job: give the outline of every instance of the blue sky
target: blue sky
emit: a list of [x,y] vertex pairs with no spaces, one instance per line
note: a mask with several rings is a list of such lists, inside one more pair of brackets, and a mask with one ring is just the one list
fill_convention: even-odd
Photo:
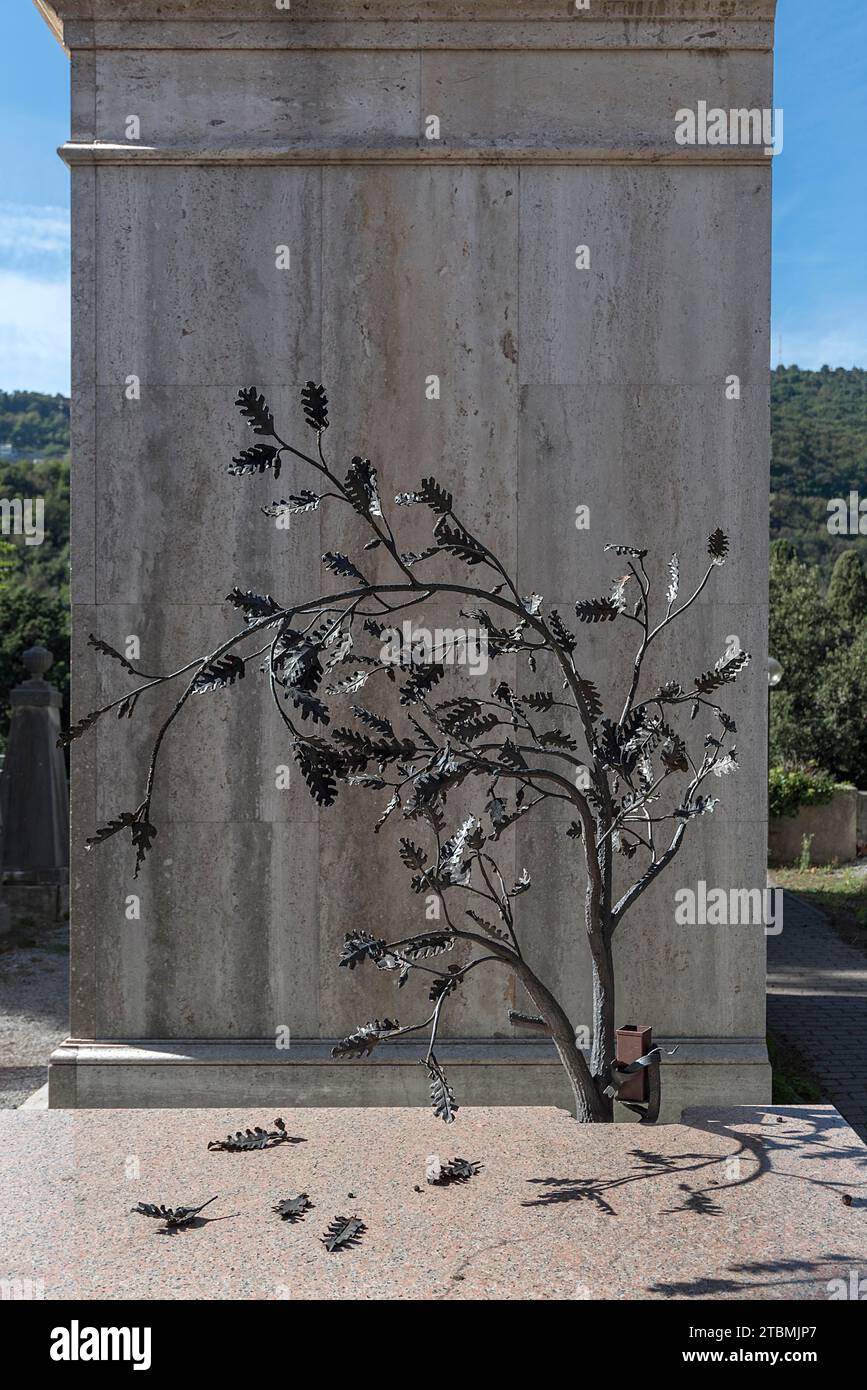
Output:
[[[803,367],[867,365],[867,176],[867,0],[778,0],[775,105],[784,109],[784,150],[774,161],[774,248],[772,358]],[[68,61],[30,0],[6,0],[0,27],[0,263],[0,388],[69,392],[68,274],[69,173],[54,151],[68,133]]]

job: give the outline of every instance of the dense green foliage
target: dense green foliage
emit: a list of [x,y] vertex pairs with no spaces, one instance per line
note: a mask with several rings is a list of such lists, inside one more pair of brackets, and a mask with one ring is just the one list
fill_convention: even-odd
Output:
[[783,764],[809,763],[867,790],[867,739],[864,734],[867,711],[867,575],[856,551],[843,552],[838,559],[827,589],[819,567],[802,562],[790,541],[777,541],[771,547],[769,639],[770,651],[784,667],[781,685],[771,693],[771,760]]
[[69,451],[69,426],[70,404],[68,398],[58,395],[52,396],[26,391],[0,392],[0,445],[11,445],[15,451],[37,457],[63,455]]
[[847,499],[854,490],[867,500],[867,369],[804,371],[796,367],[779,367],[771,373],[772,462],[771,473],[771,537],[793,539],[802,558],[820,566],[826,576],[843,547],[855,547],[867,558],[867,534],[842,538],[828,533],[828,503],[835,498]]
[[64,398],[17,392],[0,394],[0,443],[11,443],[16,452],[30,449],[38,461],[28,458],[0,458],[0,499],[44,502],[44,541],[30,546],[22,535],[0,535],[0,748],[6,739],[9,717],[8,697],[10,689],[27,675],[19,659],[24,648],[39,641],[52,651],[56,660],[49,677],[68,696],[69,632],[68,609],[69,547],[69,402]]
[[68,586],[69,558],[69,456],[58,458],[43,458],[36,462],[25,460],[11,461],[0,459],[0,499],[40,500],[44,502],[44,540],[39,544],[27,544],[23,536],[2,536],[7,564],[0,576],[0,584],[4,573],[7,581],[53,597],[64,592]]
[[802,806],[825,804],[831,800],[834,787],[834,779],[813,767],[785,767],[776,766],[769,769],[769,815],[773,817],[794,816]]

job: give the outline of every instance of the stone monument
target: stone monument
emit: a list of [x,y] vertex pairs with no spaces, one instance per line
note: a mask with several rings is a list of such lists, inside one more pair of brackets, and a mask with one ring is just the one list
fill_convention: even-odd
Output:
[[44,678],[54,661],[51,652],[37,644],[23,652],[21,660],[29,676],[10,692],[11,717],[6,756],[0,781],[0,822],[2,829],[0,858],[10,909],[30,916],[58,918],[66,907],[69,870],[69,797],[64,754],[58,746],[62,694]]
[[[762,117],[772,109],[773,0],[291,0],[36,0],[71,55],[73,225],[73,547],[74,719],[127,687],[124,672],[85,645],[91,631],[147,671],[171,669],[234,630],[223,599],[234,584],[285,597],[307,594],[324,550],[339,547],[342,523],[324,515],[287,532],[260,516],[274,489],[227,476],[226,464],[247,440],[232,405],[237,388],[255,384],[284,422],[298,420],[298,392],[308,377],[325,383],[333,405],[328,444],[335,455],[370,454],[392,492],[432,474],[470,496],[470,521],[515,566],[521,583],[565,611],[611,577],[603,546],[614,540],[697,558],[714,526],[731,535],[731,561],[649,675],[702,671],[733,648],[751,651],[757,676],[733,694],[742,768],[718,815],[704,817],[672,876],[655,882],[616,947],[621,1021],[651,1025],[662,1046],[679,1046],[663,1067],[664,1117],[677,1118],[683,1105],[767,1101],[770,1077],[764,1040],[764,926],[677,922],[674,892],[708,886],[733,894],[764,888],[766,839],[765,669],[767,572],[770,164]],[[347,805],[318,813],[302,785],[264,690],[201,702],[169,738],[161,781],[162,827],[149,863],[135,881],[128,845],[115,839],[85,858],[84,837],[140,800],[146,753],[166,705],[138,706],[128,722],[101,721],[96,741],[76,743],[72,763],[72,1035],[51,1060],[52,1106],[426,1103],[415,1046],[394,1044],[368,1063],[333,1063],[329,1045],[363,1019],[395,1010],[391,984],[335,968],[345,932],[418,922],[404,870]],[[511,987],[488,979],[466,987],[439,1053],[465,1103],[566,1103],[568,1089],[550,1045],[510,1027]],[[556,981],[573,1018],[590,1020],[589,974],[581,940],[581,885],[556,853],[557,818],[516,827],[512,861],[537,873],[526,921],[536,968]],[[605,690],[629,648],[582,633],[589,668]],[[559,498],[553,521],[540,504],[542,479]]]

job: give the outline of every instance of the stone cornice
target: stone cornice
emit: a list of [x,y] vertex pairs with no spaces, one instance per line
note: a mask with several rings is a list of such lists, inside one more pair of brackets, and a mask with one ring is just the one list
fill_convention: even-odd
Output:
[[[156,14],[154,0],[33,0],[59,39],[69,49],[99,48],[356,47],[452,48],[525,47],[532,48],[657,47],[771,48],[776,0],[592,0],[589,11],[573,11],[568,0],[291,0],[290,10],[279,10],[273,0],[161,0]],[[227,33],[226,24],[241,26]]]
[[298,22],[439,22],[443,21],[568,22],[680,19],[773,21],[777,0],[591,0],[589,9],[572,15],[569,0],[292,0],[289,10],[278,9],[274,0],[66,0],[34,0],[40,10],[66,20],[163,22],[173,20],[190,20]]
[[672,166],[768,166],[772,158],[760,148],[749,146],[714,147],[683,147],[662,152],[658,147],[628,149],[604,148],[453,147],[447,148],[413,144],[385,148],[317,147],[271,147],[200,149],[69,141],[57,151],[70,167],[86,165],[130,166],[156,165],[231,166],[413,165],[549,165],[630,164]]

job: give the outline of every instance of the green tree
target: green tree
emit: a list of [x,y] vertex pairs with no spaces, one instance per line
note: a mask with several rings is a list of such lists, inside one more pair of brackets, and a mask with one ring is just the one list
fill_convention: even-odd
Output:
[[860,553],[853,549],[848,549],[840,554],[834,566],[826,598],[827,605],[843,626],[848,627],[855,635],[867,617],[867,579]]
[[[807,371],[794,367],[780,367],[771,373],[771,538],[787,537],[795,541],[802,559],[818,564],[827,578],[838,552],[839,541],[827,531],[828,503],[835,498],[847,498],[850,492],[862,486],[867,473],[867,373],[864,369]],[[854,535],[850,544],[867,560],[867,535]]]
[[22,391],[0,392],[0,444],[9,444],[17,451],[34,455],[63,454],[69,450],[69,427],[70,399],[60,395],[49,396],[41,393]]
[[830,656],[821,675],[818,696],[825,723],[826,751],[826,767],[841,780],[852,781],[858,788],[867,790],[867,740],[865,736],[865,714],[867,710],[867,624],[863,624],[854,640],[842,643]]
[[783,682],[771,697],[771,761],[814,762],[824,767],[829,754],[826,725],[819,695],[819,675],[829,653],[835,650],[842,640],[841,628],[824,598],[821,575],[818,567],[800,562],[793,545],[785,540],[772,544],[769,575],[769,649],[784,668]]
[[41,500],[44,505],[44,540],[38,545],[27,545],[23,536],[8,537],[13,550],[14,564],[11,571],[14,581],[49,596],[65,596],[68,586],[69,556],[69,458],[45,458],[37,463],[31,460],[0,460],[0,497],[32,501]]

